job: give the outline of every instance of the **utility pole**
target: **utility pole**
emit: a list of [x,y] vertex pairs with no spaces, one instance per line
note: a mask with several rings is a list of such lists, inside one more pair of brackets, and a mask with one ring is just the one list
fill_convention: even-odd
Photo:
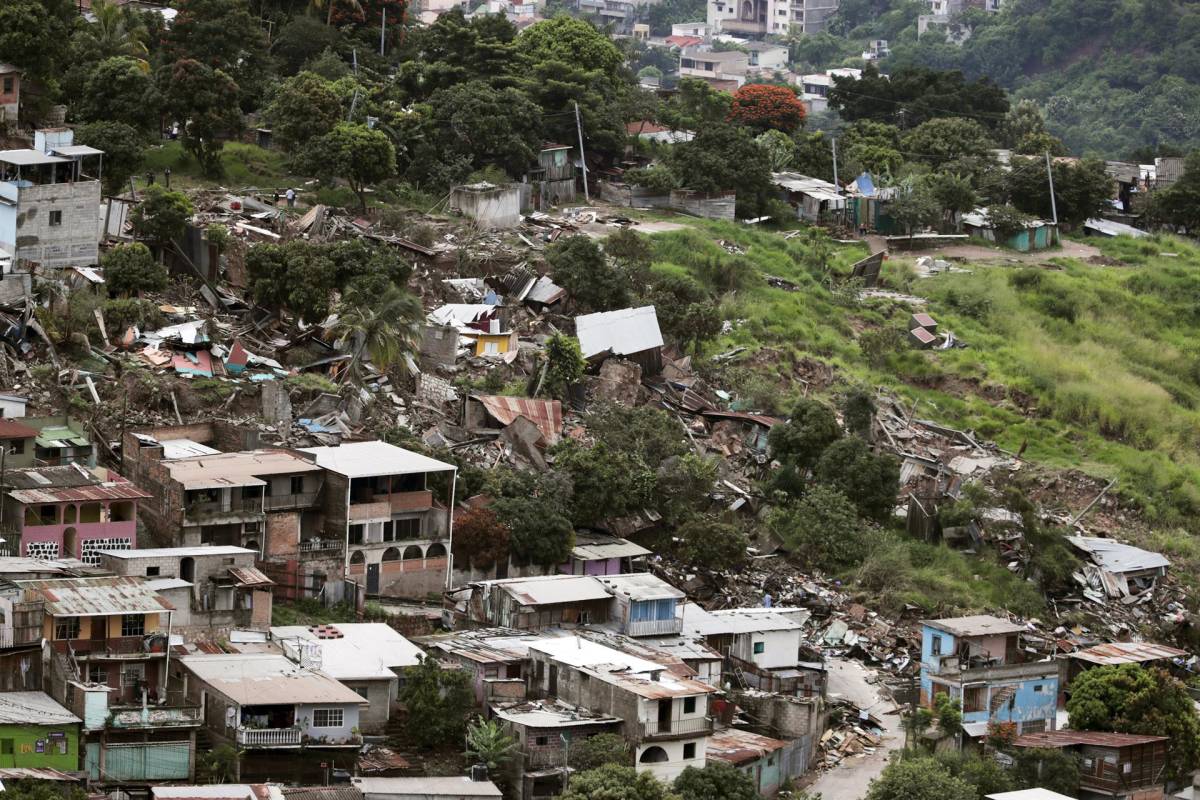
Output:
[[382,15],[380,39],[380,48],[379,52],[381,56],[385,56],[385,38],[387,9],[385,4],[382,9]]
[[586,202],[590,204],[590,194],[588,186],[588,179],[585,155],[584,150],[581,124],[578,103],[575,101],[574,106],[575,115],[577,126],[577,131],[580,153],[580,158],[583,175],[583,184]]
[[1058,222],[1057,214],[1053,180],[1050,155],[1046,150],[1045,155],[1051,205],[1052,213],[1052,220],[1056,226]]
[[831,142],[833,162],[833,182],[835,187],[839,186],[838,179],[838,166],[837,157],[836,138],[831,138]]

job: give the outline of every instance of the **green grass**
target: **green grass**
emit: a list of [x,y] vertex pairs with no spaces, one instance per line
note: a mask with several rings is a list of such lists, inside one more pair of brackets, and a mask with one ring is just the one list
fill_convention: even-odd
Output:
[[272,626],[313,625],[356,622],[356,617],[353,608],[345,603],[327,607],[322,605],[318,600],[305,599],[289,603],[274,603],[272,609]]
[[[1120,266],[1102,266],[1047,253],[1047,263],[1013,265],[1000,250],[994,262],[968,264],[969,271],[913,280],[908,256],[884,262],[883,285],[927,298],[927,311],[969,346],[964,349],[920,352],[910,348],[904,339],[911,307],[889,299],[860,301],[837,287],[864,252],[860,247],[834,245],[826,266],[816,264],[803,236],[785,240],[777,233],[728,223],[696,222],[686,230],[654,235],[656,271],[685,271],[703,280],[709,260],[744,257],[754,265],[758,277],[720,300],[722,315],[734,328],[705,349],[711,355],[744,346],[748,352],[723,365],[704,364],[717,385],[761,408],[784,413],[803,391],[801,362],[811,358],[833,365],[840,379],[829,392],[851,384],[888,387],[917,408],[918,415],[974,431],[1013,452],[1025,445],[1025,459],[1049,469],[1078,469],[1097,478],[1118,478],[1114,493],[1140,510],[1145,523],[1174,532],[1156,543],[1184,562],[1200,564],[1200,547],[1190,539],[1200,528],[1200,248],[1174,237],[1098,241],[1097,245]],[[1040,605],[1036,590],[997,564],[913,542],[874,557],[896,559],[904,578],[885,587],[888,600],[941,611]],[[869,362],[857,342],[861,332],[876,329],[892,332],[903,344],[881,361]],[[799,291],[786,291],[766,284],[765,274],[794,282]],[[732,255],[717,242],[736,243],[745,256]]]
[[166,167],[172,170],[172,188],[195,188],[219,185],[230,187],[284,188],[299,185],[303,179],[288,172],[285,154],[278,151],[265,150],[255,145],[234,142],[226,143],[221,154],[222,174],[215,179],[203,176],[195,159],[187,153],[177,140],[147,149],[144,156],[144,171],[154,172],[160,182]]

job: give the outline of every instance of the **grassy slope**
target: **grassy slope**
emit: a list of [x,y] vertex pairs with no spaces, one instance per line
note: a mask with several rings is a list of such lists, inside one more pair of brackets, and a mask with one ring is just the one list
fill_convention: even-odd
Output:
[[[717,241],[737,242],[760,272],[793,280],[802,290],[790,293],[758,281],[723,301],[726,318],[739,321],[709,352],[743,346],[760,353],[725,374],[731,385],[758,405],[784,412],[803,388],[793,380],[796,362],[808,356],[832,363],[846,383],[889,386],[918,405],[918,414],[974,430],[1012,451],[1026,444],[1025,458],[1051,467],[1076,468],[1097,476],[1119,478],[1118,490],[1155,524],[1193,527],[1200,500],[1200,413],[1200,363],[1195,344],[1200,327],[1200,249],[1175,239],[1117,240],[1099,243],[1109,257],[1120,259],[1125,266],[1102,266],[1054,258],[1054,268],[1005,265],[1000,252],[995,265],[972,265],[970,274],[954,273],[914,282],[901,259],[885,262],[884,279],[929,299],[928,311],[970,345],[967,349],[923,353],[904,348],[873,369],[855,341],[860,331],[883,326],[902,338],[910,307],[889,300],[855,301],[831,289],[823,271],[802,265],[808,246],[770,232],[729,224],[703,223],[690,230],[654,236],[659,268],[698,271],[706,258],[732,258]],[[907,559],[908,585],[890,588],[894,600],[952,608],[1008,605],[1034,610],[1040,601],[1031,588],[992,562],[964,559],[943,549],[909,545],[906,552],[885,557]],[[831,273],[841,277],[865,251],[860,247],[834,247]],[[1156,545],[1183,554],[1196,549],[1176,535],[1156,534]]]

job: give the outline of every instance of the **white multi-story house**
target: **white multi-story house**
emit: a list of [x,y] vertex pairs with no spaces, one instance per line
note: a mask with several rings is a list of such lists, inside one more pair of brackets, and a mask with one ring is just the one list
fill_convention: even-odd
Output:
[[837,10],[839,0],[707,0],[707,21],[712,33],[726,33],[753,37],[784,36],[795,29],[805,34],[813,34],[825,30],[830,16]]

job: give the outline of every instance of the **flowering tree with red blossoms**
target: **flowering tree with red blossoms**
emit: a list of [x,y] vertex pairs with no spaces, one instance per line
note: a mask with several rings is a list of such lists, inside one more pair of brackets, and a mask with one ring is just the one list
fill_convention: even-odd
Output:
[[729,117],[729,121],[752,128],[759,132],[774,129],[790,134],[802,126],[805,118],[805,108],[792,89],[785,86],[750,84],[740,88],[734,93]]

